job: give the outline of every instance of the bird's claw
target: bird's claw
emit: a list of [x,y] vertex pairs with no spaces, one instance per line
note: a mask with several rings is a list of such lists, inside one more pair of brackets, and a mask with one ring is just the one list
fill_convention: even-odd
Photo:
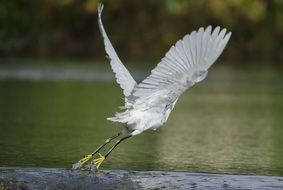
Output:
[[74,170],[79,169],[88,161],[89,161],[92,156],[90,153],[89,155],[87,155],[76,163],[75,164],[74,163],[72,167]]
[[[88,168],[90,168],[90,170],[94,170],[93,165],[98,169],[99,167],[105,159],[105,156],[101,155],[103,154],[98,153],[98,158],[92,160],[90,164],[89,166],[88,164]],[[82,168],[86,162],[87,162],[91,159],[92,155],[90,154],[86,156],[77,162],[78,163],[73,164],[72,168],[75,170]]]
[[92,164],[93,162],[98,170],[99,167],[105,159],[105,156],[101,155],[103,154],[98,153],[99,157],[100,158],[93,159],[92,162]]

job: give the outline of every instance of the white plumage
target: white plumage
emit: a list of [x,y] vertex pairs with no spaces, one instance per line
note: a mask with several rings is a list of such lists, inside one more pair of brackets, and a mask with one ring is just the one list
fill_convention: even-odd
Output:
[[[120,142],[132,136],[139,134],[148,129],[155,129],[161,126],[166,122],[180,95],[190,87],[201,81],[205,78],[210,67],[220,55],[225,47],[231,35],[231,31],[227,33],[225,28],[216,27],[213,31],[210,25],[206,29],[202,28],[187,35],[183,39],[178,41],[174,46],[172,46],[165,56],[151,72],[151,74],[138,85],[120,60],[115,51],[106,33],[101,20],[101,14],[104,6],[101,3],[98,7],[98,21],[100,30],[103,37],[106,51],[110,60],[111,67],[115,74],[117,81],[123,90],[125,101],[124,111],[108,119],[109,120],[122,123],[125,127],[123,131],[109,138],[92,153],[83,158],[73,165],[73,169],[79,169],[87,162],[98,153],[99,157],[90,162],[90,169],[94,165],[98,168]],[[98,152],[114,139],[122,136],[110,149],[104,156]]]
[[117,114],[113,117],[107,119],[124,124],[127,133],[133,136],[139,134],[148,129],[155,129],[161,126],[166,122],[180,95],[190,87],[201,81],[205,78],[210,67],[220,55],[228,42],[232,32],[227,33],[226,29],[220,29],[219,26],[214,29],[210,26],[205,29],[201,27],[198,31],[194,31],[185,36],[169,49],[165,56],[151,72],[151,74],[140,83],[138,85],[118,57],[106,33],[101,20],[101,14],[103,9],[103,5],[98,6],[99,23],[99,27],[104,39],[105,49],[110,59],[111,67],[115,74],[117,81],[123,90],[125,101],[124,111]]

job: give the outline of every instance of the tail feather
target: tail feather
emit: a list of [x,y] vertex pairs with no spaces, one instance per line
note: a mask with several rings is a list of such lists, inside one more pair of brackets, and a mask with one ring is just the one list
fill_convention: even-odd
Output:
[[109,117],[106,119],[114,122],[127,123],[128,123],[129,113],[129,111],[127,110],[123,112],[116,113],[114,117]]

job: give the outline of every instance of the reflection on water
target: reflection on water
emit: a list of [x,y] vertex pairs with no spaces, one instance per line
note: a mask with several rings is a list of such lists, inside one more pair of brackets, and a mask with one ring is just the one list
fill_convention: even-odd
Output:
[[[186,92],[179,100],[166,125],[156,131],[148,131],[121,144],[111,155],[102,167],[109,169],[148,170],[172,170],[233,173],[245,173],[279,175],[283,175],[283,119],[282,115],[283,111],[283,74],[280,70],[266,69],[253,71],[253,69],[242,71],[234,69],[215,67],[206,80]],[[69,167],[83,155],[92,151],[108,137],[118,132],[122,128],[117,124],[109,122],[105,118],[114,114],[123,103],[121,91],[115,82],[75,81],[21,80],[1,79],[0,84],[0,166]]]

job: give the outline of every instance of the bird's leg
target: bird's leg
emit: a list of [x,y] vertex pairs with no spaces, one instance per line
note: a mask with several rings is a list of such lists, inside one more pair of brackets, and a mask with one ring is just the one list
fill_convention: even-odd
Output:
[[[73,164],[73,169],[78,169],[82,167],[86,162],[90,160],[91,156],[92,157],[100,150],[106,145],[112,141],[114,139],[120,136],[122,134],[121,132],[119,133],[118,134],[111,137],[105,140],[105,142],[101,145],[91,154],[86,155],[85,157],[80,160],[75,164]],[[100,153],[99,155],[101,155]]]
[[106,145],[112,141],[114,139],[120,136],[121,135],[123,134],[120,132],[119,133],[105,140],[105,142],[96,149],[91,155],[92,156],[93,156]]
[[116,146],[126,139],[132,136],[133,135],[128,135],[118,140],[110,149],[106,154],[105,156],[104,156],[99,153],[99,155],[100,157],[96,159],[93,160],[93,162],[96,166],[96,168],[100,168],[99,167],[102,163],[109,155],[115,148]]

